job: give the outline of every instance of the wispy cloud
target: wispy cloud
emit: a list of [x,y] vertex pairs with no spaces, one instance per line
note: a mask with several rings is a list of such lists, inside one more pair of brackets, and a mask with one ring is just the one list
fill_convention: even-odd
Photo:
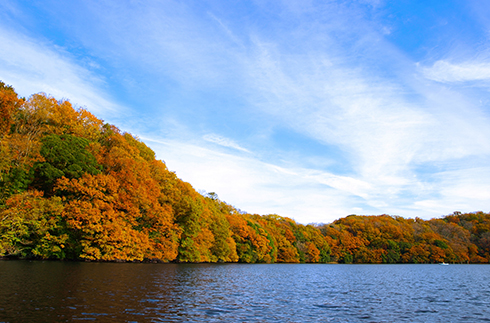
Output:
[[[49,12],[73,41],[97,58],[97,64],[83,63],[63,48],[27,37],[0,24],[0,43],[10,45],[0,47],[0,76],[22,93],[47,92],[60,98],[65,97],[94,111],[119,110],[118,105],[104,91],[107,85],[125,89],[117,98],[131,102],[133,118],[117,124],[124,130],[137,132],[178,175],[199,189],[217,192],[222,199],[250,212],[277,213],[305,222],[326,222],[351,213],[371,214],[388,213],[409,216],[433,217],[456,210],[469,211],[486,205],[490,174],[486,165],[490,154],[490,136],[487,87],[490,76],[490,66],[483,53],[474,53],[471,58],[430,51],[421,61],[436,61],[431,67],[419,64],[393,42],[402,25],[395,26],[378,17],[385,13],[384,0],[349,2],[330,1],[321,3],[298,1],[246,4],[248,10],[235,10],[223,4],[204,3],[198,8],[190,4],[173,1],[118,5],[109,2],[89,1],[63,9],[52,4]],[[287,129],[288,139],[275,136],[279,129]]]
[[295,56],[292,60],[272,50],[264,49],[252,70],[258,71],[252,77],[252,82],[260,89],[255,97],[260,107],[264,110],[287,123],[292,128],[321,142],[337,145],[354,156],[352,171],[362,176],[381,179],[383,176],[394,175],[403,170],[420,147],[424,129],[431,124],[425,112],[398,94],[404,90],[395,82],[383,79],[351,67],[341,67],[342,58],[337,55],[318,55],[314,57],[307,55]]
[[[193,185],[195,189],[217,192],[221,199],[243,210],[254,213],[265,214],[275,213],[293,218],[304,223],[317,222],[328,222],[334,219],[362,210],[356,207],[354,201],[359,198],[350,192],[348,186],[362,194],[362,186],[367,184],[347,178],[336,176],[332,174],[321,174],[313,170],[283,167],[261,161],[249,155],[239,156],[179,141],[145,137],[145,141],[156,151],[158,157],[164,157],[168,168]],[[339,194],[339,188],[345,191]],[[344,208],[346,204],[351,206]]]
[[68,99],[77,105],[86,107],[92,112],[104,115],[109,111],[123,112],[121,107],[108,98],[101,95],[105,80],[74,62],[68,53],[47,43],[40,42],[8,29],[0,25],[0,43],[9,45],[0,47],[0,79],[7,83],[12,84],[19,93],[26,96],[40,92],[44,92],[59,99]]
[[[418,71],[409,65],[414,65],[384,40],[381,34],[373,30],[364,32],[365,23],[357,20],[358,26],[351,28],[350,33],[359,33],[361,39],[376,43],[377,50],[372,52],[367,42],[360,41],[351,48],[353,52],[342,51],[343,43],[331,43],[327,34],[328,50],[313,55],[315,48],[302,47],[305,53],[286,55],[280,49],[280,44],[263,41],[257,41],[257,57],[250,68],[252,83],[257,85],[256,105],[284,122],[297,131],[325,143],[332,144],[349,153],[352,164],[350,181],[368,184],[362,196],[366,198],[365,204],[381,210],[397,210],[397,205],[405,205],[402,214],[435,214],[418,206],[418,200],[437,195],[444,195],[442,177],[428,190],[420,190],[427,186],[417,167],[421,166],[431,168],[432,163],[443,164],[442,170],[448,167],[463,170],[470,166],[460,161],[463,157],[488,155],[490,151],[488,129],[481,120],[489,120],[471,99],[456,90],[421,86],[416,79],[384,77],[383,70],[352,64],[352,56],[367,55],[367,60],[375,59],[374,55],[385,55],[388,63],[385,68],[395,67],[414,75]],[[468,64],[458,69],[452,65],[437,77],[442,80],[482,80],[488,77],[487,64]],[[444,209],[457,206],[448,198]],[[292,44],[296,39],[289,39]]]
[[202,137],[206,141],[214,143],[224,147],[232,148],[240,151],[250,153],[250,151],[242,147],[232,140],[227,138],[222,137],[214,134],[208,134]]
[[430,67],[423,67],[422,71],[425,77],[438,82],[449,83],[455,82],[478,81],[490,80],[490,62],[466,62],[458,64],[454,64],[444,60],[438,60]]

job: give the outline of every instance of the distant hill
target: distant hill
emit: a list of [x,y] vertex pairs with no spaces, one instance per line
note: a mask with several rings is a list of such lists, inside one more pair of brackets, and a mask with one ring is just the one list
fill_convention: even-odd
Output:
[[278,215],[261,215],[244,213],[220,200],[215,192],[203,196],[169,170],[163,162],[155,159],[155,153],[136,137],[98,119],[85,109],[74,109],[69,101],[59,101],[44,94],[34,94],[28,99],[19,98],[12,87],[0,81],[0,258],[61,259],[100,261],[211,262],[273,263],[278,262],[405,263],[460,262],[487,263],[490,258],[490,215],[482,212],[449,215],[442,219],[424,220],[387,216],[350,216],[325,225],[304,225]]

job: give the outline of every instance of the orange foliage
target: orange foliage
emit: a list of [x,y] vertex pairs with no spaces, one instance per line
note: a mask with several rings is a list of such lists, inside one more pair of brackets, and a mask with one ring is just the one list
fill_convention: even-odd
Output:
[[[0,82],[0,204],[0,255],[13,254],[43,258],[140,261],[149,260],[188,262],[326,262],[383,263],[410,262],[423,263],[448,261],[484,263],[490,261],[490,214],[479,212],[464,214],[458,212],[440,219],[425,221],[419,218],[407,219],[385,215],[375,216],[350,216],[338,220],[331,224],[319,226],[298,224],[294,220],[273,214],[266,215],[246,214],[219,200],[215,192],[202,197],[190,184],[181,180],[161,161],[155,159],[155,153],[136,137],[102,121],[84,109],[74,109],[69,101],[58,101],[43,94],[36,94],[26,101],[19,99],[13,89]],[[65,173],[52,165],[60,166],[53,161],[63,153],[50,151],[55,155],[48,157],[45,153],[47,140],[54,135],[83,139],[86,155],[95,156],[94,172],[82,168],[72,180],[60,176]],[[40,182],[44,178],[38,173],[41,166],[54,172],[48,190]],[[38,192],[33,188],[43,189],[45,194]],[[53,183],[58,180],[53,191]]]

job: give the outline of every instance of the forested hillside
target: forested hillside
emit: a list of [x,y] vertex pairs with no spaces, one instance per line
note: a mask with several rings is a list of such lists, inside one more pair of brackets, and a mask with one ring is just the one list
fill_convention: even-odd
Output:
[[239,262],[254,263],[291,262],[391,263],[464,262],[486,263],[490,258],[490,214],[480,212],[468,214],[456,214],[428,221],[387,216],[349,216],[326,225],[304,225],[277,215],[261,215],[244,213],[221,201],[214,192],[203,196],[169,170],[163,162],[155,159],[155,153],[136,137],[100,120],[84,109],[74,109],[69,101],[60,101],[42,94],[36,94],[27,99],[19,98],[12,87],[0,83],[0,257],[110,261]]

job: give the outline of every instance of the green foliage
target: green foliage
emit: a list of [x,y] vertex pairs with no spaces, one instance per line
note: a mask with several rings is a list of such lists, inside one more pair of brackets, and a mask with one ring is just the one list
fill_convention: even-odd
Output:
[[200,232],[202,225],[200,220],[203,210],[203,205],[199,199],[196,200],[189,196],[183,196],[179,203],[175,205],[176,218],[176,222],[182,230],[182,238],[178,249],[179,253],[178,257],[178,261],[183,262],[199,262],[200,258],[200,254],[194,240]]
[[53,197],[49,199],[43,198],[41,193],[35,191],[16,195],[7,201],[6,207],[0,213],[1,220],[0,225],[0,255],[7,255],[32,258],[35,257],[46,259],[52,258],[57,259],[65,259],[65,253],[64,249],[68,236],[65,231],[65,227],[61,217],[63,206],[59,197]]
[[353,262],[353,255],[349,253],[344,253],[342,259],[341,257],[341,262],[347,264],[352,264]]
[[224,216],[220,214],[216,214],[212,219],[212,221],[210,225],[210,229],[214,237],[214,241],[213,245],[210,250],[216,259],[223,261],[228,258],[232,251],[228,242],[230,237],[230,227],[228,222]]
[[323,263],[327,263],[331,261],[331,254],[330,256],[331,251],[327,244],[327,248],[324,248],[320,249],[320,260],[319,262]]
[[401,257],[399,253],[400,252],[398,252],[394,250],[387,250],[387,253],[382,255],[383,261],[383,263],[398,263]]
[[0,203],[6,200],[12,195],[21,193],[27,190],[33,179],[33,175],[32,171],[28,171],[20,167],[14,167],[16,168],[11,168],[9,172],[4,176],[5,180],[0,182]]
[[40,153],[45,160],[44,162],[39,162],[34,165],[34,170],[35,178],[34,185],[47,193],[51,193],[55,181],[63,176],[67,178],[79,178],[86,173],[93,175],[100,173],[101,166],[97,164],[95,157],[87,150],[89,144],[89,140],[71,135],[47,135],[41,139],[42,145]]
[[13,88],[0,83],[0,255],[47,259],[82,259],[100,261],[133,261],[150,260],[186,262],[229,262],[264,263],[284,262],[397,263],[462,262],[485,263],[490,261],[490,214],[482,212],[466,213],[457,212],[441,219],[423,220],[384,215],[376,216],[350,215],[326,226],[304,225],[275,214],[262,216],[243,212],[219,200],[215,192],[202,197],[189,184],[182,181],[160,161],[155,160],[155,153],[137,138],[101,121],[83,109],[75,110],[68,101],[58,101],[43,94],[33,95],[29,100],[19,99]]
[[444,241],[440,240],[435,240],[434,243],[436,246],[442,249],[447,249],[449,248],[447,244]]
[[237,250],[240,261],[240,262],[247,263],[256,263],[258,260],[258,256],[256,252],[254,250],[253,245],[251,241],[246,241],[242,243],[239,242],[235,245],[237,245]]
[[401,257],[400,252],[400,248],[399,244],[392,240],[387,240],[387,242],[386,253],[382,254],[383,263],[396,263],[400,262]]

